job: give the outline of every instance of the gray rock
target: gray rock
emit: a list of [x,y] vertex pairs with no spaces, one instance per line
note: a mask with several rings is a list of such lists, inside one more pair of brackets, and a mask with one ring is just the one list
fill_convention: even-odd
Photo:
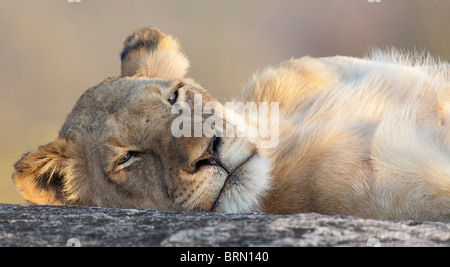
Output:
[[172,246],[312,246],[450,246],[450,223],[420,222],[407,221],[403,222],[368,220],[350,217],[336,216],[327,216],[316,214],[282,215],[258,214],[231,214],[178,212],[126,209],[116,209],[70,206],[35,206],[0,204],[0,246]]

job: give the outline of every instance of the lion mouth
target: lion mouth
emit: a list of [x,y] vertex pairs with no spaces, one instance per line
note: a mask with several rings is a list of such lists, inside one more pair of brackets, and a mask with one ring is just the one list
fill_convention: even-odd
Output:
[[219,168],[226,173],[226,177],[220,190],[218,194],[211,207],[210,211],[214,211],[218,207],[220,203],[220,199],[229,184],[240,179],[238,174],[238,170],[246,164],[253,158],[258,155],[258,151],[256,150],[249,156],[230,171],[229,169],[224,166],[219,157],[219,153],[218,149],[221,143],[221,138],[214,136],[211,140],[208,146],[202,155],[197,159],[191,163],[188,172],[191,174],[195,174],[201,170],[208,167],[212,167]]

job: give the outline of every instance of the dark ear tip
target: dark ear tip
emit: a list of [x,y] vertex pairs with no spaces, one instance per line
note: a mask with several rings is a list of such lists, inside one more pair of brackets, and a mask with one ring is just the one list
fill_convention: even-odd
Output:
[[125,57],[129,54],[130,51],[138,50],[144,48],[150,51],[156,48],[161,40],[167,36],[163,32],[156,28],[152,27],[145,27],[135,31],[126,38],[124,42],[124,47],[121,53],[121,60],[123,61]]
[[131,76],[135,76],[151,78],[178,79],[183,79],[189,68],[189,61],[182,51],[180,45],[176,39],[169,35],[167,35],[158,29],[150,27],[146,27],[135,31],[125,39],[124,47],[121,53],[121,77]]

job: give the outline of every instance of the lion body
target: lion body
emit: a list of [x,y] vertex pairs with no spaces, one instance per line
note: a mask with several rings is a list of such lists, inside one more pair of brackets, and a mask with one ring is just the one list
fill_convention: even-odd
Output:
[[279,214],[311,212],[347,215],[377,219],[450,221],[450,79],[448,66],[418,54],[409,55],[392,50],[387,52],[374,52],[371,57],[361,59],[345,57],[313,58],[307,57],[286,62],[254,76],[237,100],[244,102],[266,103],[275,102],[279,104],[279,136],[276,147],[262,146],[263,138],[212,137],[176,138],[169,132],[175,117],[170,112],[173,99],[185,102],[190,108],[195,109],[194,94],[201,94],[206,102],[216,100],[192,80],[185,78],[189,64],[175,39],[155,29],[146,28],[135,32],[126,40],[122,58],[122,77],[108,79],[85,92],[77,103],[62,128],[58,140],[25,155],[17,164],[13,178],[20,193],[30,202],[40,204],[67,204],[133,208],[235,212],[255,211]]
[[273,192],[264,201],[264,211],[274,213],[317,212],[327,214],[341,214],[369,218],[430,220],[449,220],[450,188],[450,162],[448,112],[450,87],[448,67],[428,59],[416,60],[420,55],[407,55],[393,51],[374,53],[373,58],[361,59],[342,57],[313,59],[308,57],[288,62],[255,76],[243,93],[243,101],[278,101],[282,111],[280,127],[281,136],[277,149],[265,150],[266,156],[273,164]]

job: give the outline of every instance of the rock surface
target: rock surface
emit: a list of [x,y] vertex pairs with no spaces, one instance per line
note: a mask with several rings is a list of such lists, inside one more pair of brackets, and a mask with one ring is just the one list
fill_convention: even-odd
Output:
[[35,206],[0,204],[0,246],[169,246],[368,246],[450,246],[450,223],[414,222],[410,221],[402,222],[367,220],[349,217],[335,216],[326,216],[315,214],[304,214],[284,216],[252,213],[246,214],[195,213],[124,209],[115,209],[68,206]]

